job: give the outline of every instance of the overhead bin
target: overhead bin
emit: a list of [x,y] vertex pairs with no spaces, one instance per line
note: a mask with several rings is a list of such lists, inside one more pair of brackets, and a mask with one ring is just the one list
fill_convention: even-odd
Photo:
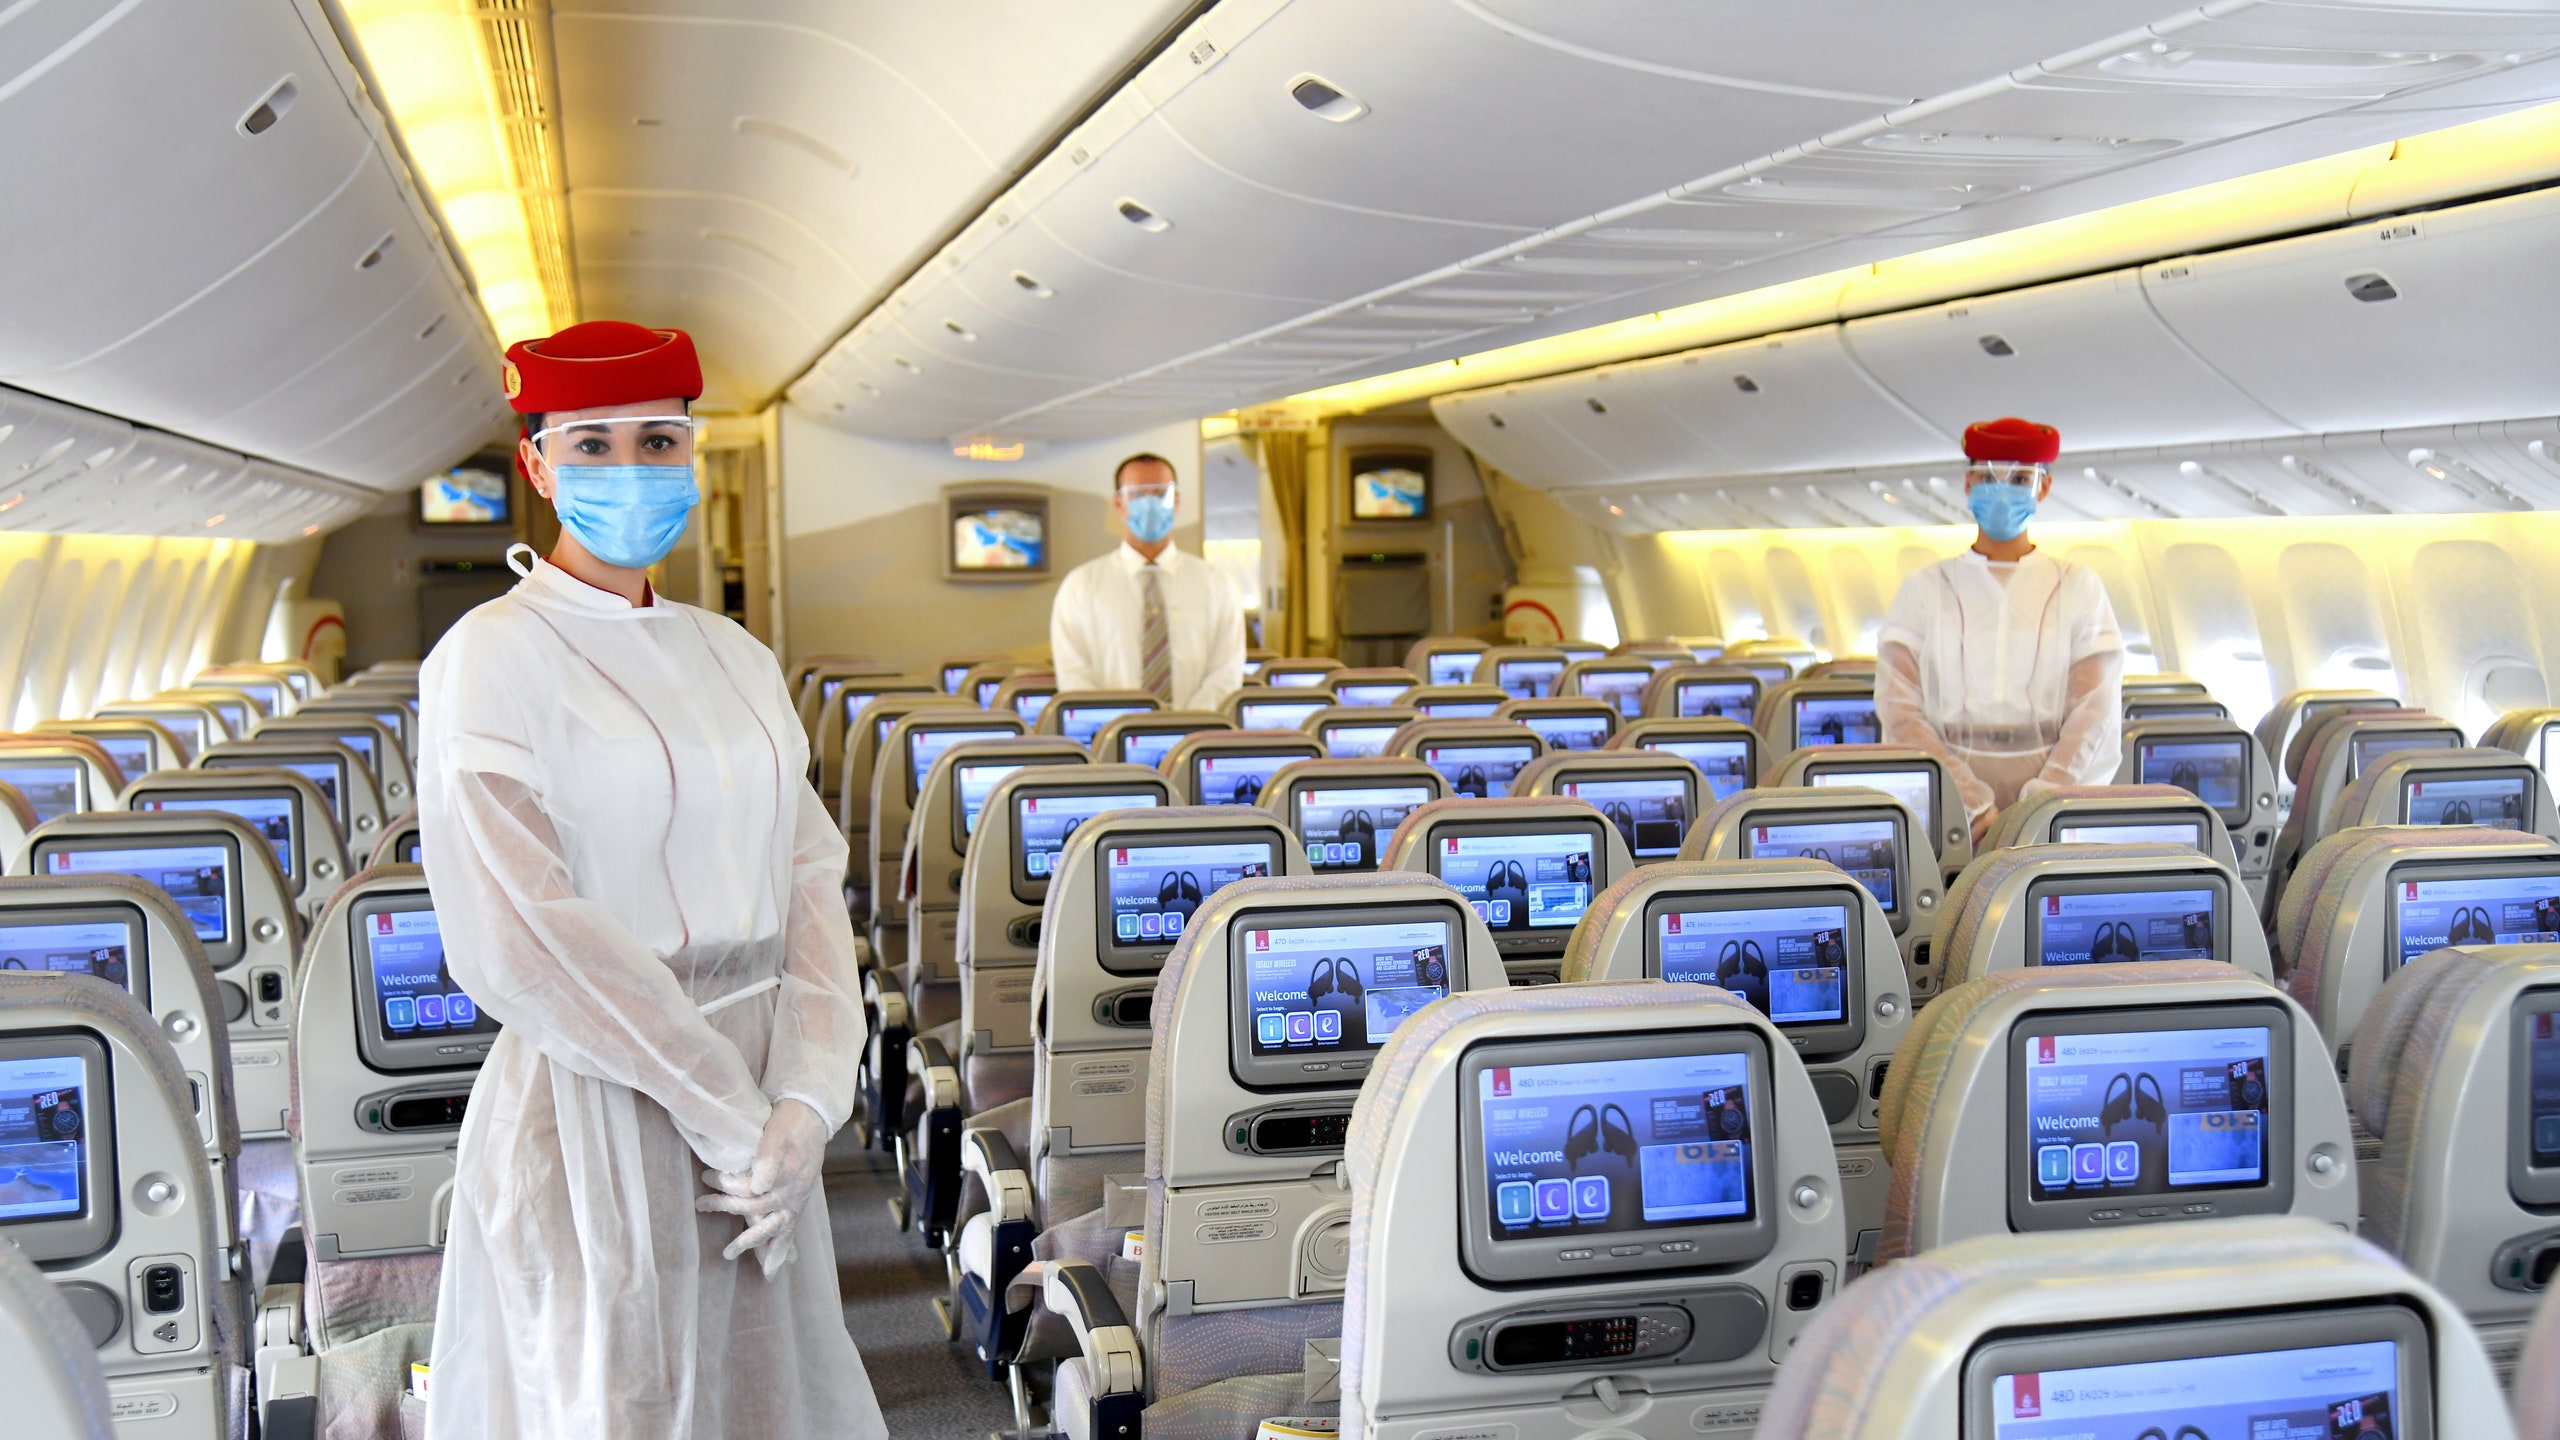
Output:
[[164,535],[280,542],[303,538],[306,526],[331,527],[371,505],[371,495],[354,487],[129,423],[21,391],[0,386],[0,531]]

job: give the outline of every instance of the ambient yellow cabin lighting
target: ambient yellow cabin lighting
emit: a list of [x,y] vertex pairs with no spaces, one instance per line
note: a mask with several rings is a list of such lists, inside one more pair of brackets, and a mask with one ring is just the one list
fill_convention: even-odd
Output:
[[[575,320],[575,299],[565,267],[565,227],[556,223],[556,199],[539,155],[526,155],[525,125],[508,125],[496,99],[498,87],[473,30],[479,9],[460,0],[344,0],[344,9],[422,182],[436,199],[478,286],[479,297],[502,343],[550,334]],[[557,249],[551,265],[542,264],[542,254]]]
[[1027,448],[1023,442],[1004,445],[985,439],[974,439],[966,443],[953,446],[953,453],[956,458],[980,461],[1010,462],[1021,460]]
[[2560,104],[2534,107],[2405,139],[1759,289],[1311,391],[1247,410],[1237,419],[1307,422],[1334,415],[1355,414],[1422,399],[1956,299],[2349,220],[2417,205],[2449,201],[2560,174]]

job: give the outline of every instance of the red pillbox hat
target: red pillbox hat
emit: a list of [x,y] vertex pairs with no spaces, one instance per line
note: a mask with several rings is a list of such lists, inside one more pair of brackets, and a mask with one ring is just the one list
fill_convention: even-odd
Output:
[[653,329],[623,321],[599,320],[574,325],[546,338],[518,342],[507,349],[502,374],[508,399],[515,412],[527,414],[628,404],[676,397],[691,401],[702,395],[703,381],[693,341],[682,329]]
[[2055,428],[2013,417],[1969,425],[1963,436],[1963,449],[1967,460],[2049,464],[2058,457],[2060,445],[2059,434]]

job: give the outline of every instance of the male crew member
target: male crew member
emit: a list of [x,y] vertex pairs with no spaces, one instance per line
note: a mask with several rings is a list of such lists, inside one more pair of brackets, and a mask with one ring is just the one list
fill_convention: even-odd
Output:
[[1117,466],[1112,508],[1126,542],[1108,555],[1079,566],[1059,585],[1050,622],[1053,664],[1059,690],[1137,690],[1154,694],[1168,709],[1215,710],[1242,684],[1245,640],[1241,608],[1228,580],[1206,560],[1172,548],[1177,492],[1172,463],[1154,454],[1138,454]]

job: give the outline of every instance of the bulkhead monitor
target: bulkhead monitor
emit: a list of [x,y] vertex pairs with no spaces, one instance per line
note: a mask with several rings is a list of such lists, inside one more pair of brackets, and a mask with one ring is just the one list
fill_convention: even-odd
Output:
[[1882,791],[1909,807],[1933,836],[1938,830],[1935,772],[1928,766],[1906,767],[1892,763],[1831,762],[1809,765],[1804,774],[1812,787],[1863,787]]
[[1615,825],[1637,862],[1677,858],[1690,821],[1698,809],[1694,777],[1682,770],[1667,769],[1657,774],[1614,772],[1603,778],[1565,780],[1558,788],[1563,795],[1589,802]]
[[[1024,688],[1017,691],[1013,698],[1013,707],[1018,717],[1028,725],[1037,724],[1046,708],[1057,692],[1053,689],[1043,688]],[[1100,724],[1091,727],[1098,732]]]
[[1452,902],[1421,902],[1409,904],[1327,906],[1296,911],[1258,911],[1230,926],[1231,1072],[1240,1085],[1259,1090],[1355,1087],[1374,1053],[1407,1018],[1453,989],[1452,967],[1462,962],[1463,923]]
[[160,888],[187,918],[215,970],[234,964],[245,951],[237,916],[240,903],[237,842],[229,833],[191,835],[48,838],[35,846],[33,869],[49,876],[76,876],[106,873],[130,876]]
[[1605,874],[1602,820],[1560,818],[1529,821],[1444,822],[1430,827],[1430,871],[1458,891],[1491,931],[1503,955],[1559,955],[1599,889],[1615,878]]
[[1832,887],[1783,891],[1716,891],[1655,895],[1645,909],[1645,974],[1650,978],[1720,987],[1746,1000],[1776,1024],[1806,1055],[1827,1056],[1853,1052],[1863,1039],[1863,935],[1855,892]]
[[1383,844],[1411,812],[1430,801],[1433,791],[1424,784],[1338,785],[1319,780],[1293,785],[1289,797],[1292,827],[1302,842],[1311,868],[1318,874],[1374,872],[1380,862]]
[[87,769],[75,758],[17,757],[0,754],[0,781],[17,789],[34,811],[39,824],[88,809]]
[[908,729],[906,740],[908,750],[907,797],[912,805],[920,794],[922,785],[941,756],[955,746],[968,742],[1014,738],[1018,732],[1011,729],[973,726],[964,722],[913,725]]
[[1872,693],[1853,695],[1814,695],[1797,697],[1793,703],[1795,744],[1810,747],[1881,743],[1881,727]]
[[1014,826],[1011,885],[1016,900],[1037,904],[1045,899],[1048,879],[1075,829],[1092,817],[1112,810],[1155,807],[1168,803],[1157,786],[1132,786],[1102,782],[1089,785],[1017,787],[1014,796]]
[[1449,685],[1470,683],[1483,658],[1483,652],[1479,650],[1436,651],[1427,657],[1425,683],[1436,685]]
[[1248,806],[1257,804],[1271,777],[1284,766],[1311,758],[1294,750],[1259,752],[1248,750],[1207,749],[1192,755],[1193,789],[1199,804],[1211,806]]
[[2177,819],[2132,813],[2067,812],[2053,830],[2053,842],[2063,844],[2169,844],[2204,854],[2206,823],[2199,819]]
[[2251,818],[2249,738],[2241,733],[2220,735],[2143,738],[2137,742],[2137,781],[2144,784],[2166,784],[2189,792],[2222,815],[2228,826],[2244,826]]
[[2560,861],[2540,859],[2492,862],[2414,862],[2393,866],[2387,877],[2390,911],[2388,933],[2394,948],[2389,958],[2393,969],[2441,948],[2560,941]]
[[0,1233],[36,1262],[71,1260],[98,1253],[114,1240],[118,1217],[112,1096],[107,1048],[93,1033],[79,1031],[0,1036]]
[[1145,726],[1127,726],[1119,733],[1120,753],[1119,762],[1154,768],[1185,738],[1205,727],[1196,724],[1177,723],[1160,728]]
[[1506,796],[1518,771],[1538,756],[1536,745],[1494,738],[1458,739],[1425,743],[1420,758],[1448,781],[1452,798],[1500,798]]
[[2277,1001],[2047,1012],[2022,1017],[2011,1029],[2009,1228],[2020,1232],[2222,1216],[2285,1213],[2291,1206],[2294,1105],[2291,1014]]
[[2232,958],[2229,938],[2233,911],[2226,878],[2220,874],[2183,873],[2162,875],[2056,876],[2031,880],[2024,895],[2027,910],[2026,963],[2037,966]]
[[302,887],[300,795],[284,787],[245,787],[237,791],[210,792],[199,790],[173,791],[135,797],[129,804],[139,812],[187,812],[210,811],[229,814],[243,821],[269,843],[289,887],[298,891]]
[[1337,701],[1340,705],[1369,708],[1393,705],[1411,687],[1402,680],[1380,681],[1348,681],[1339,683],[1335,689]]
[[2445,730],[2385,730],[2378,733],[2357,735],[2351,742],[2349,780],[2357,778],[2387,755],[2404,750],[2445,749],[2458,748],[2463,742],[2458,733]]
[[1675,682],[1675,713],[1680,718],[1723,718],[1750,725],[1759,698],[1760,684],[1753,678],[1686,680]]
[[1539,735],[1550,750],[1597,750],[1604,747],[1611,734],[1611,723],[1604,715],[1534,714],[1518,716],[1517,721]]
[[1579,678],[1579,687],[1584,696],[1605,701],[1613,705],[1622,717],[1635,718],[1642,715],[1644,691],[1652,676],[1653,667],[1648,665],[1641,669],[1585,671]]
[[1003,779],[1025,767],[1023,760],[989,760],[958,761],[954,766],[951,781],[953,792],[954,849],[964,853],[985,805],[996,787]]
[[128,990],[147,1007],[150,1002],[147,972],[142,962],[147,953],[145,920],[139,908],[121,902],[0,909],[0,973],[17,972],[89,975]]
[[1330,707],[1334,701],[1323,694],[1302,698],[1267,698],[1242,700],[1238,707],[1238,728],[1248,730],[1293,730],[1301,728],[1318,711]]
[[[1589,1282],[1592,1277],[1742,1265],[1764,1257],[1775,1245],[1773,1157],[1757,1138],[1778,1131],[1770,1053],[1760,1031],[1732,1028],[1637,1036],[1608,1035],[1479,1044],[1460,1062],[1461,1260],[1468,1273],[1487,1283]],[[1623,1333],[1575,1334],[1571,1326],[1498,1328],[1491,1358],[1498,1369],[1633,1353],[1638,1326],[1630,1317]]]
[[1712,801],[1721,801],[1751,785],[1753,770],[1753,741],[1747,736],[1684,739],[1665,736],[1643,740],[1641,748],[1666,752],[1687,760],[1698,769],[1707,783]]
[[1417,707],[1423,718],[1489,718],[1496,714],[1502,702],[1485,699],[1450,699],[1425,700]]
[[1067,738],[1089,745],[1104,726],[1114,720],[1131,715],[1153,713],[1155,707],[1148,705],[1070,703],[1061,710],[1061,733]]
[[2431,778],[2418,779],[2414,772],[2401,780],[2400,822],[2413,825],[2480,826],[2511,830],[2529,829],[2534,786],[2534,773],[2520,765],[2516,767],[2439,772]]
[[[2511,1193],[2518,1203],[2534,1207],[2560,1206],[2560,988],[2537,988],[2518,995],[2512,1010],[2509,1171]],[[2532,1278],[2548,1282],[2547,1273]]]
[[2152,1324],[2015,1332],[1977,1347],[1964,1363],[1961,1440],[2044,1440],[2064,1436],[2121,1436],[2131,1440],[2255,1440],[2277,1436],[2310,1440],[2434,1440],[2429,1329],[2413,1309],[2388,1303],[2312,1308]]
[[1873,895],[1888,918],[1899,918],[1905,854],[1907,813],[1894,805],[1883,809],[1840,812],[1820,820],[1777,819],[1772,823],[1752,825],[1744,830],[1744,858],[1813,858],[1839,866]]
[[1317,739],[1329,758],[1366,758],[1380,755],[1401,725],[1393,723],[1371,724],[1354,721],[1335,721],[1322,725]]
[[1218,891],[1239,880],[1265,877],[1282,872],[1282,846],[1288,843],[1275,826],[1269,829],[1184,832],[1153,831],[1110,837],[1099,853],[1096,905],[1100,962],[1113,974],[1153,973],[1189,927],[1191,916]]
[[368,1067],[386,1073],[477,1067],[485,1058],[501,1024],[484,1012],[451,976],[432,899],[425,891],[368,894],[350,906],[351,947],[355,962],[359,1054]]
[[87,736],[105,752],[128,781],[136,779],[156,768],[156,751],[152,737],[142,734],[120,733],[100,733]]
[[1496,662],[1494,684],[1514,698],[1541,698],[1555,695],[1565,663],[1563,659],[1501,659]]

